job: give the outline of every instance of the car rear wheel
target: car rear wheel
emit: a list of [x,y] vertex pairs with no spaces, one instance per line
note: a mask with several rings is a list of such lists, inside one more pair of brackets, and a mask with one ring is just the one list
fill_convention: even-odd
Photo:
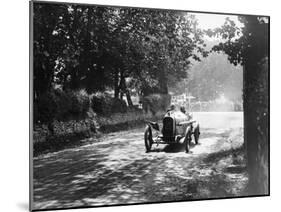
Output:
[[186,153],[188,153],[190,149],[191,135],[191,131],[190,127],[187,127],[184,140],[185,149]]
[[151,127],[147,125],[145,129],[144,140],[145,144],[146,152],[149,152],[151,149],[153,141],[152,136],[152,132]]
[[199,124],[195,127],[194,132],[194,136],[195,144],[198,144],[200,133],[200,131]]

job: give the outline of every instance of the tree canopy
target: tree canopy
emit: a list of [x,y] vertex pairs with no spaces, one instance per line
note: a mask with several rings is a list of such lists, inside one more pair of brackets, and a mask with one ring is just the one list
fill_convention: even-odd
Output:
[[184,12],[130,8],[107,7],[86,5],[34,3],[34,84],[35,98],[55,87],[59,87],[63,89],[74,89],[85,88],[89,93],[108,89],[112,89],[116,98],[122,98],[125,93],[130,101],[130,92],[135,91],[142,95],[148,95],[152,93],[168,94],[168,84],[173,82],[177,78],[187,78],[186,71],[190,64],[190,59],[200,60],[200,55],[206,56],[208,52],[204,51],[203,31],[197,28],[197,21],[194,16]]

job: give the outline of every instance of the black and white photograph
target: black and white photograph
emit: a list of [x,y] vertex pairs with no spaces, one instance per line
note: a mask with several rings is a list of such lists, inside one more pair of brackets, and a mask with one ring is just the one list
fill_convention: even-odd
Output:
[[269,156],[269,33],[270,17],[266,15],[237,14],[138,7],[101,5],[77,3],[63,3],[48,1],[30,1],[30,179],[30,210],[49,210],[159,203],[265,196],[270,195]]

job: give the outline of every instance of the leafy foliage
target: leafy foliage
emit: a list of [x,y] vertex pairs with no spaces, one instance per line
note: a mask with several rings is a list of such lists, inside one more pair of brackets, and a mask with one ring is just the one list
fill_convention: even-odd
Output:
[[166,111],[168,107],[170,104],[171,100],[171,96],[167,94],[151,94],[147,96],[146,96],[141,99],[142,106],[144,110],[144,111],[149,112],[149,111],[154,115],[159,111]]
[[34,115],[34,119],[35,123],[39,122],[48,124],[56,120],[63,121],[69,119],[79,119],[87,116],[87,112],[89,111],[90,101],[89,96],[84,90],[76,91],[63,91],[59,89],[56,89],[41,95],[35,103],[34,107],[36,108],[36,112]]
[[109,95],[105,93],[97,92],[99,93],[92,94],[91,101],[91,107],[93,111],[100,115],[107,116],[111,115],[114,113],[125,113],[127,110],[127,105],[125,101],[120,99],[113,98]]
[[197,22],[194,16],[182,12],[131,8],[118,8],[65,4],[34,3],[34,63],[35,98],[55,87],[59,86],[63,89],[85,89],[90,93],[111,88],[115,90],[115,97],[122,99],[125,94],[130,104],[130,93],[133,88],[142,95],[148,95],[152,93],[168,93],[168,84],[176,78],[186,78],[186,70],[190,66],[190,57],[200,61],[200,54],[207,56],[202,38],[203,32],[197,28]]
[[226,53],[230,62],[235,65],[239,64],[244,65],[248,62],[252,62],[251,60],[257,61],[261,61],[263,58],[268,56],[268,17],[246,16],[238,16],[238,20],[245,25],[241,29],[236,26],[234,22],[229,19],[227,19],[222,27],[214,30],[208,30],[207,35],[221,37],[224,41],[213,47],[213,51],[222,51]]

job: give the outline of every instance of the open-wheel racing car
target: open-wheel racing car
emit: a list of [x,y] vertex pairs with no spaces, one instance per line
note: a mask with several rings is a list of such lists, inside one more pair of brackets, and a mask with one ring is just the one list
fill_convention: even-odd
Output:
[[190,152],[189,151],[192,138],[192,134],[194,138],[195,144],[198,144],[199,136],[200,134],[199,123],[190,116],[180,111],[170,111],[165,114],[163,121],[163,126],[161,130],[158,123],[156,122],[147,121],[147,125],[145,129],[144,138],[146,152],[149,152],[151,150],[152,144],[156,143],[157,144],[171,144],[184,143],[186,153]]

